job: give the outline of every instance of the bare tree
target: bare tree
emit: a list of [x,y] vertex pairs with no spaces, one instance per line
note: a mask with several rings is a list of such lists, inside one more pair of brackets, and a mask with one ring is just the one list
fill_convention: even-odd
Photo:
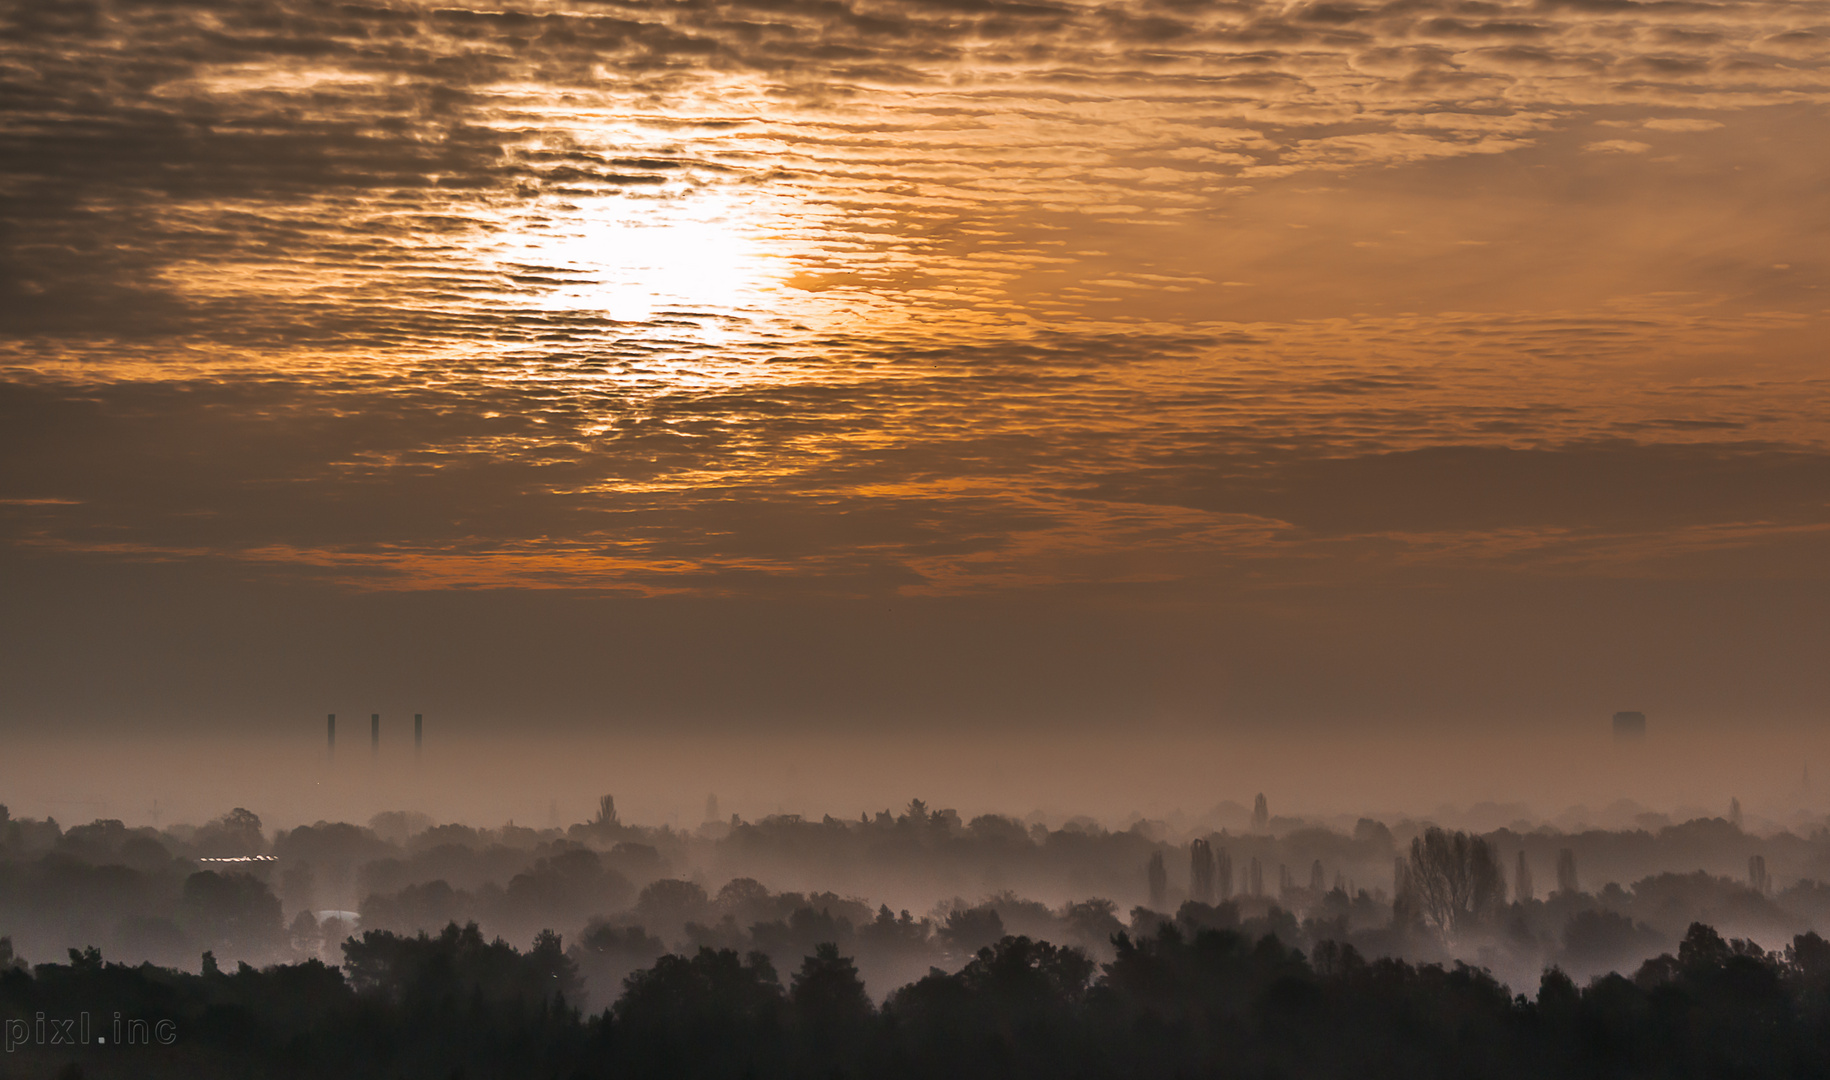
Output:
[[1202,837],[1191,842],[1190,855],[1191,900],[1211,905],[1214,901],[1214,877],[1215,865],[1213,851],[1208,841]]
[[614,826],[619,824],[613,795],[607,794],[600,796],[598,812],[592,823],[599,826]]
[[1486,840],[1460,832],[1451,834],[1433,826],[1412,842],[1409,864],[1410,887],[1414,893],[1418,912],[1445,933],[1452,933],[1496,912],[1504,902],[1504,878]]

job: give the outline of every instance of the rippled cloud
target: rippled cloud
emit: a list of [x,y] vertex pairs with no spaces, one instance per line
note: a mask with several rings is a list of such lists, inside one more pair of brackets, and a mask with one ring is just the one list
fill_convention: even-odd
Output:
[[762,1],[529,5],[9,3],[0,90],[4,195],[0,528],[15,551],[133,561],[217,560],[364,589],[516,587],[701,594],[943,595],[1103,584],[1219,592],[1378,579],[1440,565],[1506,575],[1821,575],[1797,550],[1821,550],[1826,507],[1825,242],[1830,219],[1830,6],[1822,3],[1076,3]]

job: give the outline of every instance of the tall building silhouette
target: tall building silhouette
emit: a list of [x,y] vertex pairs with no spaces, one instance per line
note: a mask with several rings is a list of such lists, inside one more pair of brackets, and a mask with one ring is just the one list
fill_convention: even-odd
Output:
[[1619,711],[1614,714],[1612,720],[1612,729],[1615,740],[1622,742],[1643,739],[1646,734],[1647,726],[1645,714],[1639,711]]

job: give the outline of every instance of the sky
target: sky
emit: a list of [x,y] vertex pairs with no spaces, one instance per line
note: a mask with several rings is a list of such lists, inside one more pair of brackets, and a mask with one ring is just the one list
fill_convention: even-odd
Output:
[[808,746],[853,747],[825,773],[896,792],[961,774],[904,746],[974,746],[986,806],[1039,739],[1086,749],[1010,799],[1121,806],[1167,799],[1148,777],[1099,785],[1114,754],[1198,745],[1233,764],[1177,781],[1188,806],[1274,773],[1294,798],[1322,801],[1370,753],[1385,779],[1352,797],[1435,806],[1437,792],[1607,800],[1633,786],[1604,770],[1575,785],[1568,766],[1623,708],[1697,751],[1633,790],[1649,798],[1727,799],[1710,770],[1734,770],[1744,791],[1830,754],[1830,423],[1830,3],[1601,0],[1254,3],[943,0],[714,0],[474,4],[5,0],[0,37],[0,735],[23,745],[0,784],[104,803],[119,773],[50,765],[121,746],[222,737],[287,748],[321,738],[324,714],[432,715],[442,738],[524,731],[592,765],[615,745],[657,747],[615,766],[704,798],[689,746],[769,764],[757,805],[834,792],[792,770]]

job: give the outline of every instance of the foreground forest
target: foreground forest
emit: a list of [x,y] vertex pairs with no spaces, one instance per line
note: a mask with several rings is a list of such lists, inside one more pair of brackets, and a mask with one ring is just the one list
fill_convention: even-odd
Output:
[[782,978],[765,955],[704,948],[691,955],[668,954],[630,976],[613,1007],[588,1017],[570,1004],[579,976],[551,934],[523,953],[468,926],[410,938],[375,930],[343,944],[344,972],[318,961],[228,972],[207,961],[201,975],[107,963],[94,951],[72,953],[68,962],[0,973],[6,1076],[212,1080],[217,1077],[588,1078],[1101,1078],[1215,1075],[1304,1078],[1820,1077],[1830,1073],[1830,943],[1809,933],[1778,954],[1694,924],[1675,952],[1647,962],[1630,978],[1611,974],[1580,988],[1555,968],[1543,975],[1534,996],[1514,995],[1480,969],[1364,959],[1351,947],[1323,941],[1308,956],[1277,939],[1168,923],[1142,939],[1115,934],[1113,960],[1099,966],[1078,950],[1011,935],[983,948],[956,972],[934,971],[874,1006],[851,960],[827,943]]

